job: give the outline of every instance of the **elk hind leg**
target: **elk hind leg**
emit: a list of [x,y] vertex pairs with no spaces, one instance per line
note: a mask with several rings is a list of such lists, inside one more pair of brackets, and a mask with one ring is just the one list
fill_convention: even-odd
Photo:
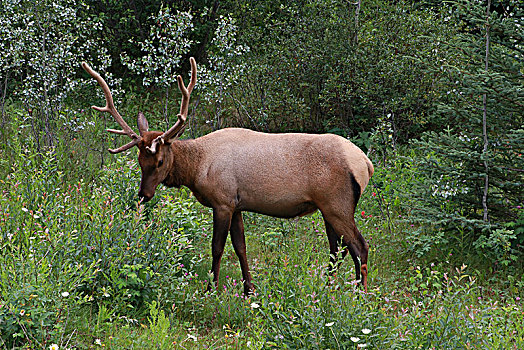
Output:
[[330,259],[329,274],[332,275],[336,272],[342,260],[344,259],[348,252],[348,248],[346,246],[343,250],[341,254],[339,250],[340,249],[341,237],[337,235],[335,231],[331,225],[328,221],[324,220],[330,249]]
[[346,250],[342,253],[344,258],[345,253],[349,252],[355,265],[355,271],[356,279],[360,280],[366,292],[367,292],[367,276],[368,272],[367,268],[368,248],[368,244],[358,230],[352,215],[350,220],[342,220],[339,216],[333,215],[332,216],[324,215],[328,235],[328,239],[330,242],[330,250],[332,250],[333,245],[338,252],[338,247],[331,242],[337,243],[340,238]]

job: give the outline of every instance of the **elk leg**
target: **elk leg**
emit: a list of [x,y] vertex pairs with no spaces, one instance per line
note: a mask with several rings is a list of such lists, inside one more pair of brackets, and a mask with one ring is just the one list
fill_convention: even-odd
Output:
[[219,277],[220,267],[220,262],[224,249],[225,244],[227,237],[228,232],[230,228],[232,215],[230,211],[222,209],[213,208],[213,227],[212,250],[212,266],[213,280],[216,288],[218,288]]
[[367,267],[368,245],[356,227],[353,217],[347,222],[336,215],[328,216],[323,213],[326,223],[328,234],[328,238],[330,242],[330,248],[338,246],[334,244],[339,242],[335,240],[342,238],[343,245],[344,245],[351,255],[355,266],[355,271],[356,279],[359,280],[367,293]]
[[368,275],[367,264],[369,247],[368,244],[355,225],[353,233],[356,235],[355,239],[351,239],[346,243],[345,239],[344,242],[348,247],[353,260],[355,265],[356,275],[356,279],[359,280],[364,287],[366,294],[367,292],[367,277]]
[[368,258],[369,246],[367,242],[358,230],[357,228],[356,230],[357,235],[359,246],[360,244],[360,259],[361,265],[360,269],[362,274],[362,285],[363,285],[366,292],[367,294],[367,279],[368,273],[367,264]]
[[251,277],[248,264],[246,253],[246,248],[243,222],[242,213],[238,211],[233,214],[232,218],[230,231],[232,244],[234,248],[236,254],[239,260],[241,268],[244,286],[244,293],[246,296],[254,291],[254,287],[251,281]]
[[333,276],[340,264],[343,259],[344,259],[348,252],[348,248],[346,246],[342,252],[341,260],[339,258],[339,253],[340,243],[341,239],[336,233],[331,225],[324,219],[330,250],[330,260],[329,275]]
[[357,281],[361,281],[360,274],[360,269],[361,267],[359,259],[359,253],[355,246],[352,242],[348,242],[343,240],[343,243],[346,248],[349,252],[351,256],[355,266],[355,277]]

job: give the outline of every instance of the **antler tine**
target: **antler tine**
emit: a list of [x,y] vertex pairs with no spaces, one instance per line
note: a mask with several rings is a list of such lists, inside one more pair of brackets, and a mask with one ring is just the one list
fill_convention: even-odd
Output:
[[106,129],[106,131],[117,134],[122,135],[127,135],[127,133],[123,130],[110,129]]
[[195,59],[192,57],[190,58],[191,70],[191,79],[187,89],[180,74],[177,79],[178,86],[182,94],[182,99],[179,113],[177,122],[167,131],[161,136],[163,139],[168,140],[176,136],[183,127],[188,115],[188,110],[190,95],[196,83],[197,77],[197,68]]
[[[106,106],[102,107],[92,106],[92,108],[100,112],[107,112],[111,114],[118,124],[122,127],[123,131],[111,129],[107,129],[110,132],[127,135],[134,140],[130,143],[115,150],[110,150],[110,153],[116,153],[121,152],[137,144],[140,137],[131,129],[118,112],[114,105],[112,95],[108,86],[104,79],[96,72],[85,62],[82,62],[82,67],[98,82],[102,89],[104,93],[106,101]],[[117,152],[111,152],[112,151],[119,151]],[[134,143],[135,139],[137,141]]]
[[196,83],[197,77],[197,68],[195,59],[192,57],[190,57],[191,71],[192,72],[191,77],[190,83],[187,88],[188,92],[191,93]]
[[113,154],[119,153],[129,149],[135,146],[139,143],[140,139],[135,139],[133,140],[127,144],[120,147],[116,149],[108,149],[109,152]]

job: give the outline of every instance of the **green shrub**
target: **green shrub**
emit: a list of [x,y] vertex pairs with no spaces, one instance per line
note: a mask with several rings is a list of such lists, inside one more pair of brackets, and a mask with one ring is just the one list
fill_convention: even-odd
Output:
[[[55,154],[36,154],[26,150],[21,152],[18,164],[2,183],[0,231],[0,244],[2,248],[0,282],[0,302],[3,306],[0,327],[10,346],[24,343],[45,345],[50,341],[55,341],[56,326],[64,317],[64,301],[60,293],[68,293],[67,306],[77,308],[84,304],[106,305],[119,315],[138,315],[144,312],[143,306],[159,299],[163,305],[174,303],[192,275],[192,266],[198,257],[192,245],[192,237],[199,234],[208,220],[194,211],[194,203],[186,194],[174,199],[167,193],[157,200],[157,206],[139,205],[135,198],[136,189],[128,189],[138,176],[136,163],[123,157],[104,169],[96,181],[88,183],[81,180],[75,183],[66,182],[64,172],[60,171]],[[27,320],[27,326],[19,320]],[[21,310],[25,310],[21,319]]]

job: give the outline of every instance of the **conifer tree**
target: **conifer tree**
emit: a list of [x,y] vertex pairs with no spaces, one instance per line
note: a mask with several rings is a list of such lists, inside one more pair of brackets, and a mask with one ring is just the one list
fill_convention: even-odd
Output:
[[450,21],[457,23],[457,32],[453,41],[440,44],[443,50],[455,52],[455,61],[441,60],[430,65],[431,73],[437,72],[441,78],[438,83],[444,88],[443,97],[436,107],[433,117],[448,121],[444,131],[428,133],[414,143],[424,154],[415,159],[422,179],[413,189],[418,204],[414,214],[420,223],[429,223],[442,235],[429,235],[419,232],[414,237],[420,251],[427,251],[436,241],[436,237],[442,238],[442,242],[454,245],[460,240],[463,245],[464,239],[479,253],[503,264],[507,264],[516,259],[516,250],[524,244],[524,210],[521,205],[524,194],[524,159],[522,155],[524,146],[524,92],[522,88],[524,81],[524,34],[524,11],[517,1],[483,1],[459,0],[450,10]]

